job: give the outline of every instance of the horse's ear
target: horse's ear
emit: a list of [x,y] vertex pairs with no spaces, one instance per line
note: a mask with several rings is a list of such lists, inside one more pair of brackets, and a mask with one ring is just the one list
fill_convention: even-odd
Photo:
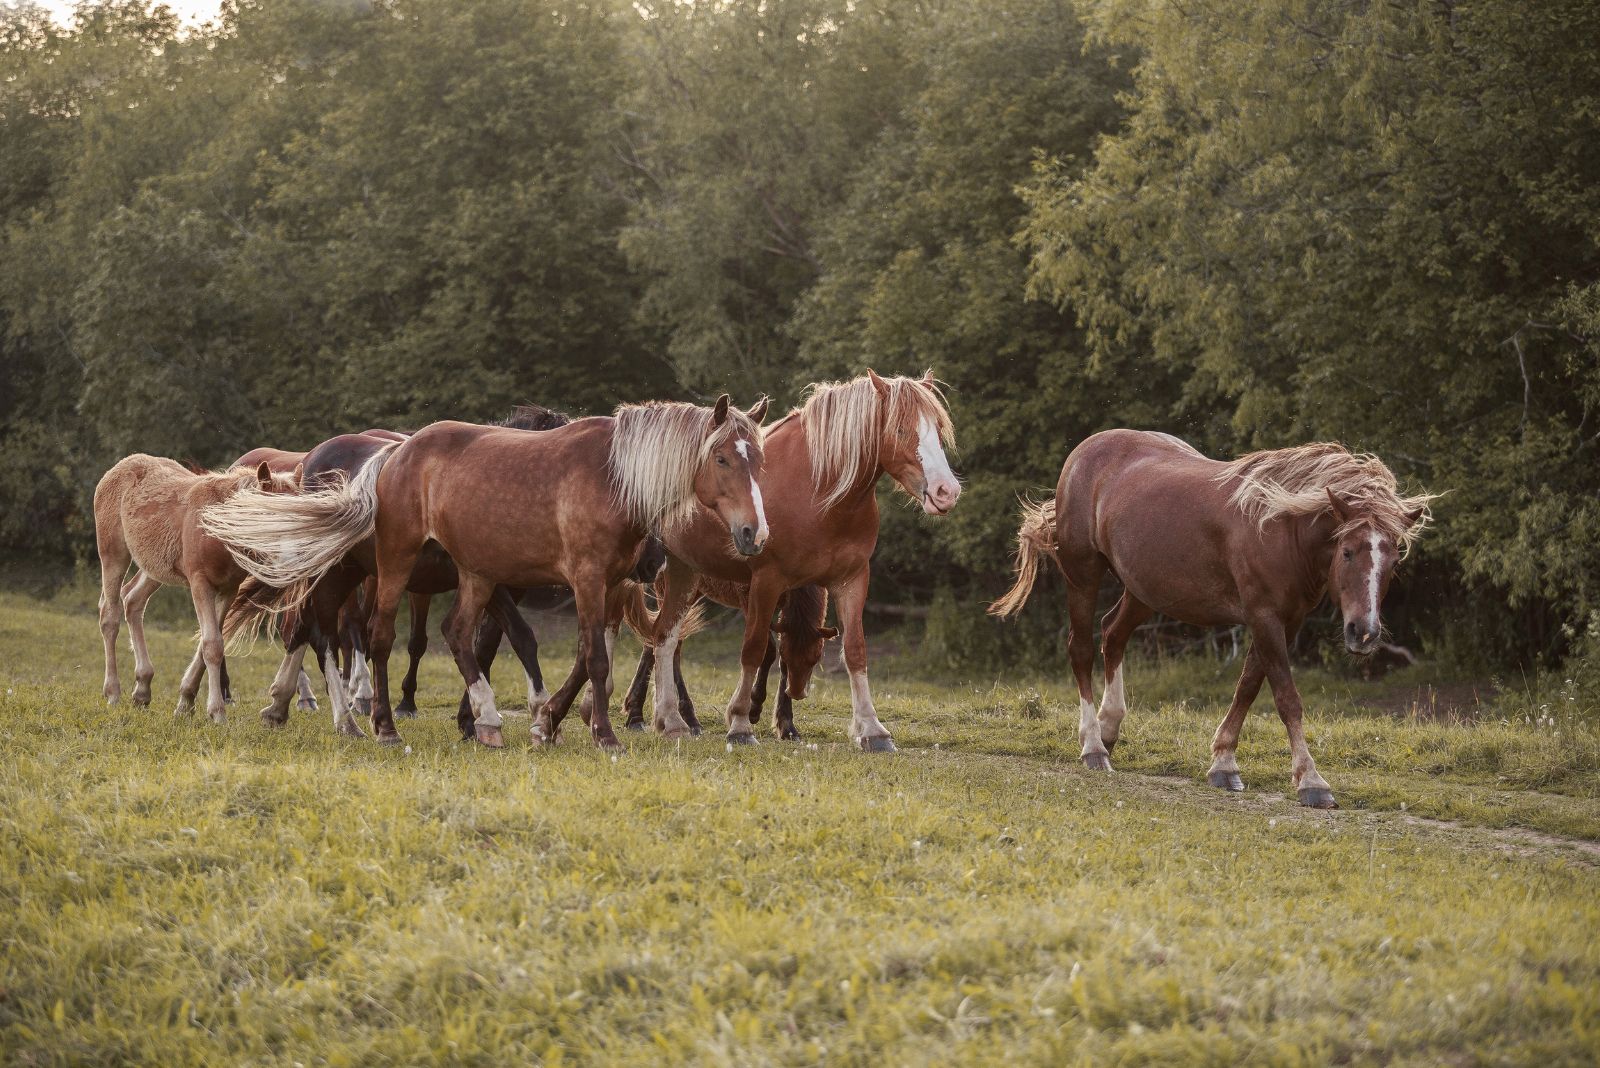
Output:
[[1333,512],[1341,525],[1349,523],[1353,517],[1353,512],[1350,506],[1335,493],[1331,487],[1325,490]]
[[298,488],[303,485],[304,463],[298,463],[295,468],[292,475],[292,484]]
[[269,466],[266,461],[261,461],[256,471],[256,476],[259,486],[264,490],[270,490],[272,487],[272,474]]
[[748,417],[759,426],[763,423],[768,410],[770,398],[764,394],[747,412]]
[[719,427],[726,421],[730,402],[729,394],[721,394],[715,403],[713,410],[713,427]]
[[868,376],[877,392],[886,399],[890,393],[890,387],[874,370],[868,369]]
[[923,384],[931,387],[935,385],[936,381],[932,369],[926,369],[922,379]]
[[1403,515],[1407,530],[1417,525],[1427,513],[1426,505],[1417,505],[1416,507],[1406,510]]
[[825,627],[819,627],[817,633],[824,640],[830,640],[838,636],[838,631],[836,628],[823,626]]

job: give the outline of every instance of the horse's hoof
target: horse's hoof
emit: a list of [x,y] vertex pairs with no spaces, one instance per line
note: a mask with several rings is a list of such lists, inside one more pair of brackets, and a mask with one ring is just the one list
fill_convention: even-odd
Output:
[[208,717],[215,725],[226,725],[227,721],[226,713],[222,709],[214,712],[208,712]]
[[357,724],[353,721],[347,720],[336,730],[340,735],[351,738],[365,740],[367,736],[366,732]]
[[689,726],[689,734],[693,737],[700,737],[703,732],[702,728],[697,724],[693,724]]
[[409,719],[416,718],[418,714],[416,707],[402,704],[396,707],[393,711],[393,715],[397,718],[405,718]]
[[597,747],[603,751],[615,753],[619,753],[625,751],[624,747],[618,739],[613,735],[596,736],[594,740]]
[[175,708],[173,713],[175,717],[186,717],[192,715],[194,711],[192,700],[187,700],[180,698]]
[[801,741],[800,733],[792,728],[787,728],[780,733],[779,738],[785,741]]
[[658,735],[665,740],[678,740],[689,737],[695,733],[691,728],[684,727],[672,728],[669,729],[657,726],[657,731]]
[[358,697],[353,699],[351,703],[354,713],[364,719],[370,719],[372,712],[372,697],[364,698]]
[[1112,767],[1107,753],[1084,753],[1081,758],[1086,768],[1095,771],[1112,772]]
[[142,690],[136,689],[131,698],[131,702],[135,707],[144,708],[148,707],[151,702],[151,692],[147,689]]
[[396,732],[379,732],[376,737],[378,743],[385,746],[397,746],[403,743],[402,737]]
[[645,726],[641,719],[639,720],[628,720],[623,725],[625,730],[637,732],[644,732]]
[[1210,771],[1207,776],[1207,781],[1210,786],[1232,792],[1244,792],[1246,787],[1238,771]]
[[1338,806],[1330,789],[1323,787],[1307,787],[1297,791],[1298,800],[1302,806],[1323,809],[1337,809]]
[[502,731],[500,727],[479,724],[475,728],[475,737],[477,742],[488,748],[495,749],[500,749],[504,747],[504,740]]
[[898,751],[897,747],[889,735],[862,739],[859,744],[863,751],[873,753],[894,753]]
[[314,698],[298,698],[296,706],[298,710],[304,712],[315,712],[319,710],[319,705],[316,699]]
[[730,745],[745,746],[754,746],[758,744],[755,735],[751,732],[740,732],[736,733],[730,732],[727,736],[727,741]]
[[231,695],[224,697],[224,706],[231,706],[235,704],[235,699]]

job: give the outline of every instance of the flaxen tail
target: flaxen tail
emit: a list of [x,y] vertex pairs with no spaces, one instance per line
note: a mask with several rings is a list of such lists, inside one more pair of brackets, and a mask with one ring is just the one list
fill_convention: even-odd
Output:
[[297,494],[263,492],[249,487],[204,510],[201,519],[204,530],[224,544],[240,567],[257,582],[276,591],[270,598],[255,597],[250,600],[267,612],[280,612],[301,604],[315,581],[344,558],[348,551],[373,533],[378,505],[376,487],[379,473],[393,446],[374,455],[353,476],[325,488]]
[[1016,581],[1009,591],[988,608],[989,614],[1002,618],[1009,618],[1019,613],[1027,601],[1038,578],[1039,562],[1043,558],[1054,560],[1057,547],[1055,510],[1055,501],[1052,497],[1036,502],[1022,499],[1021,525],[1018,532],[1015,559]]

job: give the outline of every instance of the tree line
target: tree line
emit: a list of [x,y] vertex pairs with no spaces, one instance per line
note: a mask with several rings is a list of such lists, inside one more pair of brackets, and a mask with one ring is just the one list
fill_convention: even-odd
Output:
[[888,503],[874,594],[900,604],[933,604],[933,644],[957,662],[1055,650],[1059,598],[1010,630],[983,621],[974,606],[1005,586],[1017,491],[1051,485],[1070,446],[1111,425],[1168,429],[1215,455],[1329,438],[1380,454],[1408,484],[1448,494],[1394,592],[1396,627],[1437,654],[1497,663],[1559,660],[1600,628],[1600,180],[1600,7],[1588,2],[1281,0],[1215,5],[1148,0],[284,0],[226,3],[215,23],[187,29],[162,6],[122,1],[82,6],[66,27],[29,6],[0,8],[0,538],[5,553],[66,561],[93,553],[89,493],[105,466],[136,450],[219,464],[257,444],[305,449],[336,430],[497,417],[522,400],[587,414],[646,397],[797,399],[805,383],[862,371],[935,372],[948,383],[967,495],[951,518],[933,523]]

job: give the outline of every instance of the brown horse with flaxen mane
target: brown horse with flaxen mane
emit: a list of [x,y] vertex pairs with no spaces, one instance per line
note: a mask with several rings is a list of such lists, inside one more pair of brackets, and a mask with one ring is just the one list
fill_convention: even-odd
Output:
[[[534,741],[551,740],[582,685],[591,684],[588,724],[596,745],[620,748],[609,720],[610,673],[609,604],[628,578],[650,531],[700,503],[715,513],[741,553],[759,554],[767,538],[762,502],[752,492],[761,464],[761,430],[749,415],[731,408],[724,394],[712,409],[678,402],[624,405],[611,417],[586,418],[539,434],[449,421],[432,424],[377,456],[341,486],[291,498],[249,494],[207,512],[207,527],[228,543],[242,566],[267,585],[282,588],[311,583],[369,534],[375,538],[377,589],[368,646],[376,679],[371,721],[379,741],[398,742],[389,704],[386,663],[393,645],[395,612],[417,558],[431,540],[456,563],[459,575],[457,602],[445,634],[472,698],[477,740],[494,748],[503,745],[500,715],[475,655],[473,638],[495,587],[570,586],[575,596],[581,643],[573,672],[533,719]],[[669,735],[689,734],[679,719]]]
[[[1401,496],[1394,474],[1377,458],[1326,443],[1252,453],[1228,463],[1209,459],[1177,438],[1161,433],[1113,429],[1087,438],[1066,459],[1054,499],[1026,506],[1018,537],[1017,582],[989,611],[1005,617],[1020,612],[1037,578],[1040,558],[1053,558],[1066,578],[1069,616],[1068,649],[1080,697],[1081,758],[1089,769],[1106,770],[1127,707],[1121,663],[1131,633],[1155,612],[1198,626],[1246,625],[1253,639],[1229,710],[1214,735],[1208,783],[1228,790],[1244,790],[1234,754],[1243,722],[1264,680],[1269,683],[1290,743],[1292,782],[1302,805],[1335,808],[1333,793],[1316,768],[1303,734],[1301,701],[1291,675],[1287,648],[1306,617],[1329,592],[1343,613],[1346,648],[1363,656],[1377,647],[1382,629],[1379,608],[1396,564],[1429,521],[1429,494]],[[1105,692],[1097,715],[1093,700],[1093,616],[1101,578],[1108,569],[1122,582],[1124,594],[1103,622]]]
[[[892,736],[876,715],[867,681],[867,652],[862,617],[879,526],[876,486],[886,473],[932,515],[945,515],[962,492],[943,449],[954,438],[951,420],[931,373],[921,378],[881,377],[872,372],[848,382],[813,384],[804,405],[768,429],[760,485],[751,487],[757,501],[767,495],[771,538],[761,556],[745,558],[730,552],[726,530],[705,509],[690,512],[684,521],[662,529],[669,560],[656,582],[660,609],[656,623],[655,725],[659,731],[679,721],[678,696],[670,671],[681,635],[677,628],[685,608],[702,592],[702,578],[742,588],[746,622],[741,656],[742,678],[725,711],[729,743],[753,744],[753,688],[769,648],[774,610],[785,593],[811,584],[827,590],[835,603],[853,699],[849,735],[864,751],[893,752]],[[787,667],[786,693],[801,698],[811,670]],[[776,727],[793,735],[792,721],[776,720]],[[821,637],[813,637],[815,654],[820,657]]]

